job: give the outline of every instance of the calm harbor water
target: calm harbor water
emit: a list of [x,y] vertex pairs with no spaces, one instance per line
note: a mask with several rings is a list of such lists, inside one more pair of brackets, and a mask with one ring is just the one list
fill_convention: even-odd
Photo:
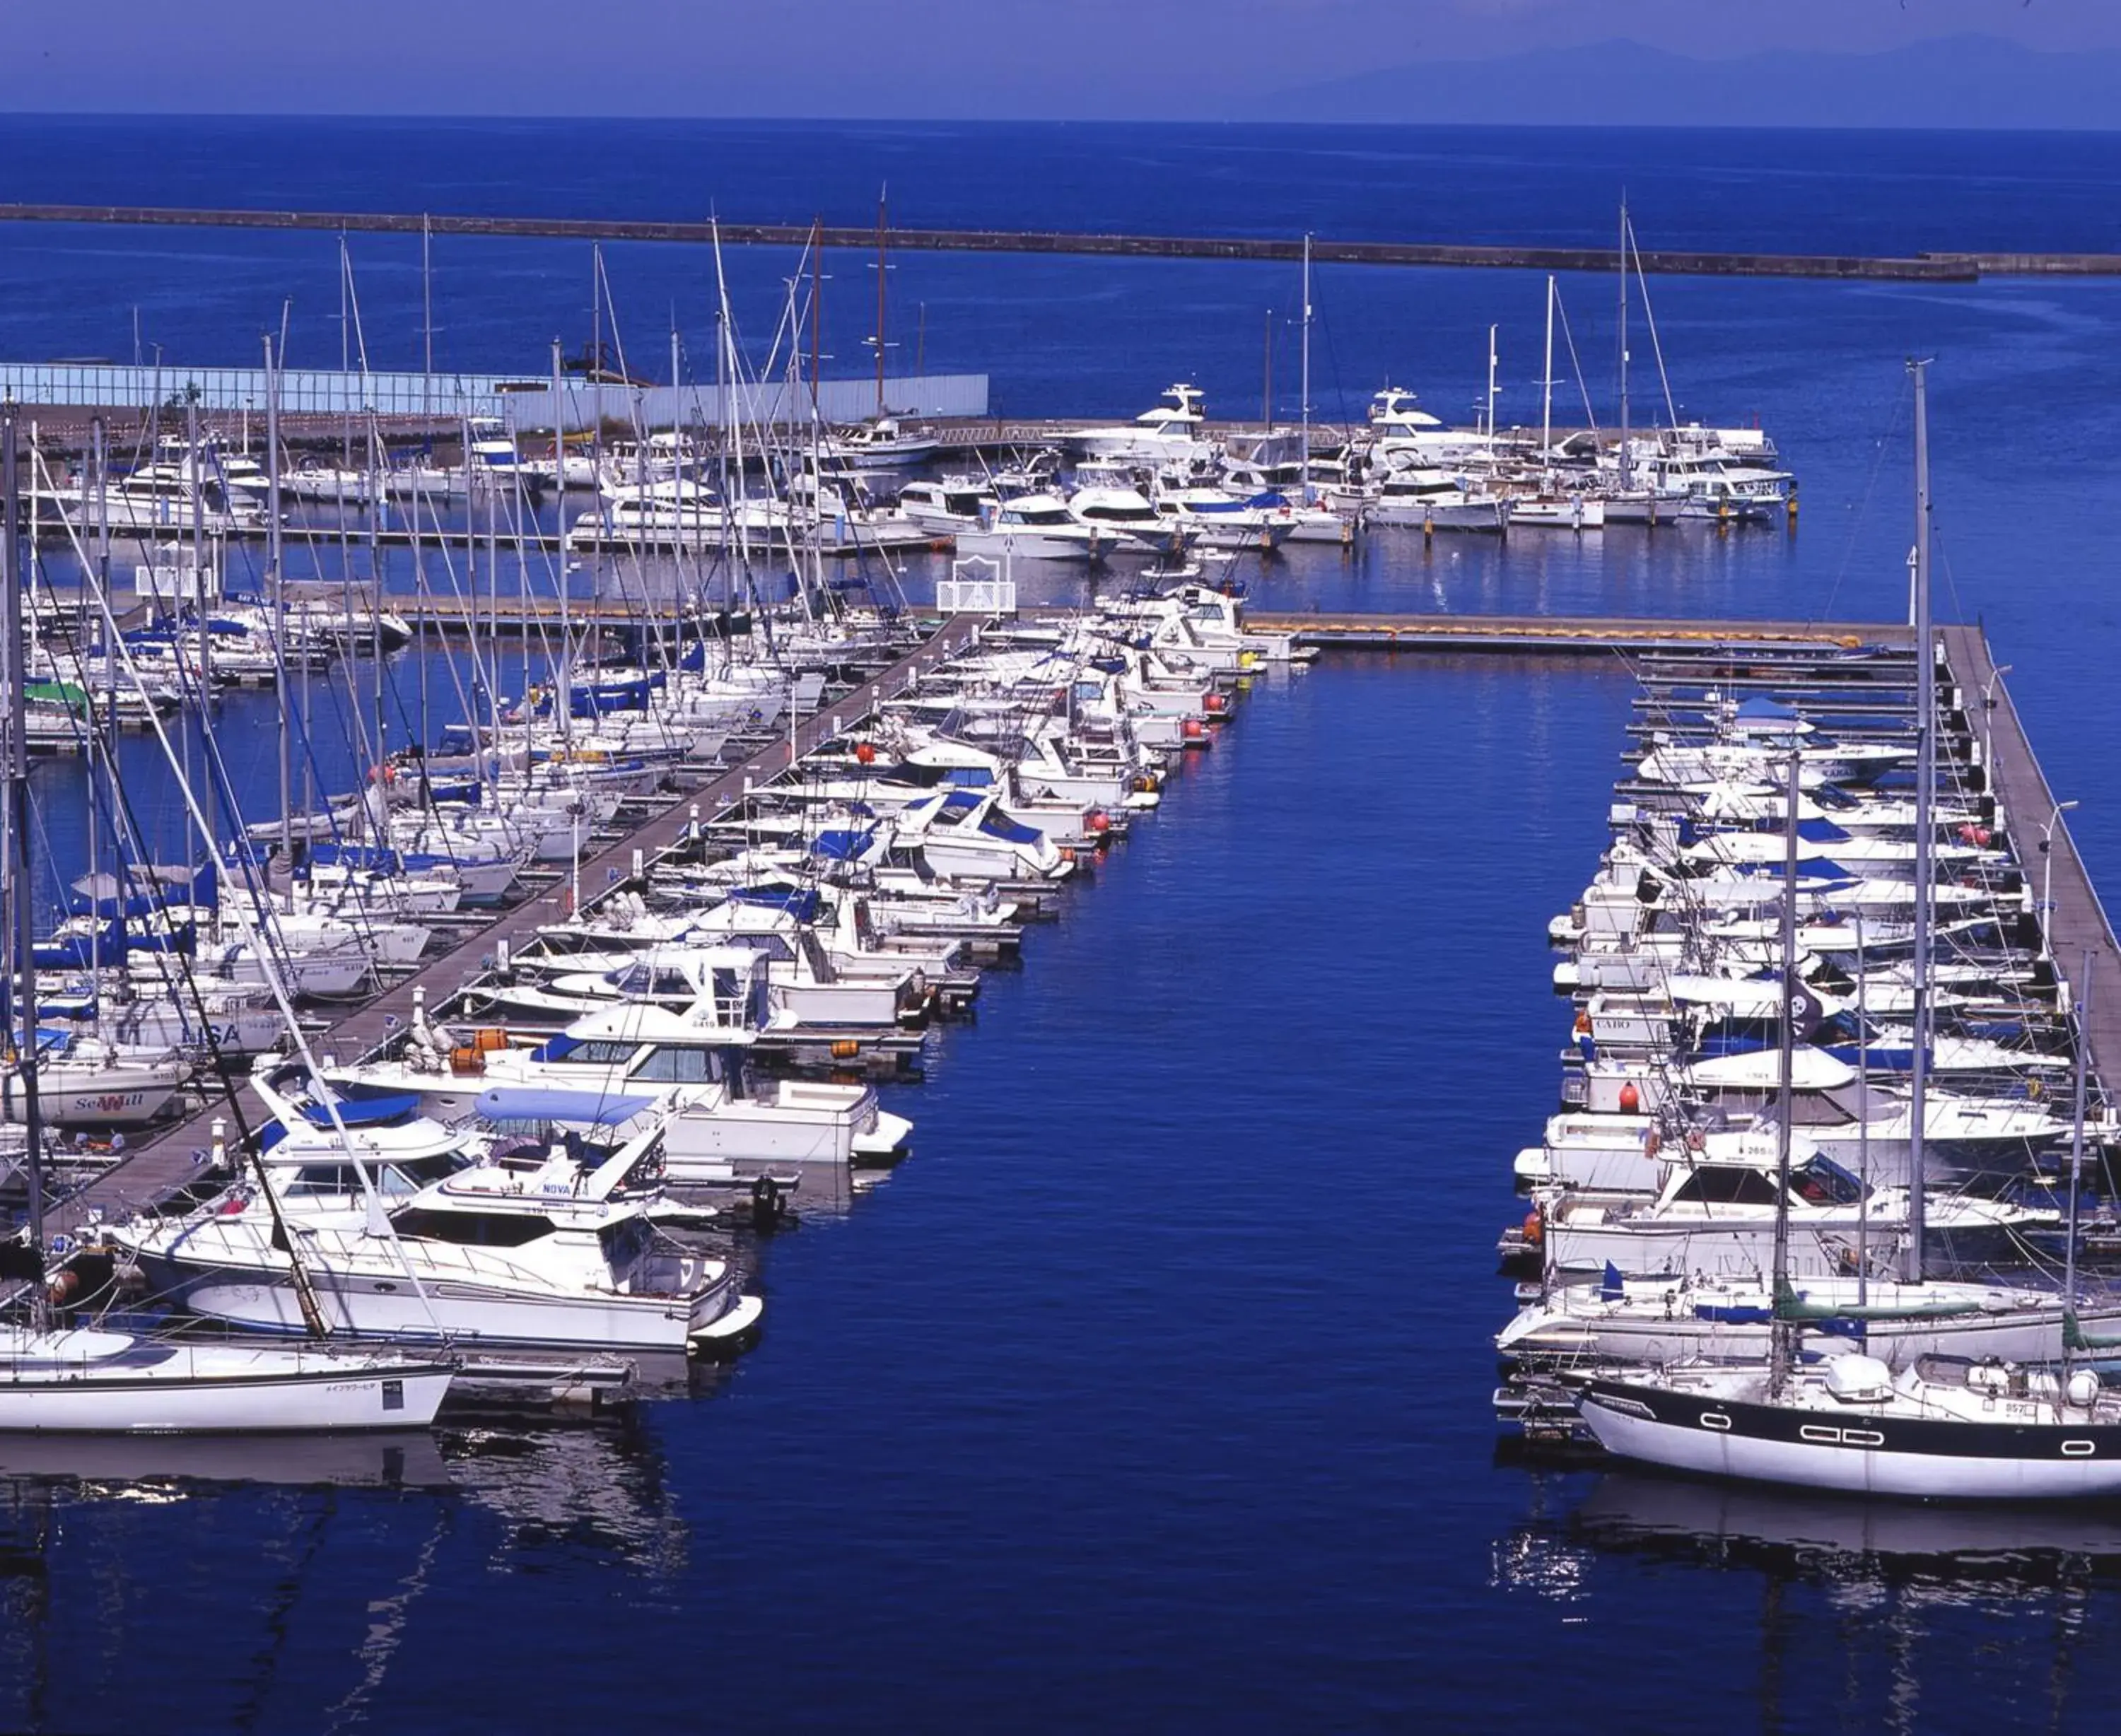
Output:
[[[1487,1407],[1508,1161],[1550,1107],[1563,1031],[1543,929],[1592,868],[1632,689],[1622,666],[1346,659],[1266,682],[1056,927],[1041,929],[893,1105],[916,1119],[916,1155],[845,1219],[814,1218],[763,1250],[767,1336],[714,1392],[613,1425],[471,1424],[389,1445],[0,1450],[0,1726],[456,1729],[716,1720],[769,1728],[1459,1729],[1542,1715],[1565,1729],[2105,1729],[2121,1682],[2121,1519],[1895,1512],[1498,1463]],[[128,125],[0,121],[7,197],[626,212],[693,210],[854,219],[884,174],[906,221],[1598,240],[1625,181],[1650,246],[2102,245],[2121,149],[2105,141],[1705,138],[1132,129],[340,128],[195,123],[146,160]],[[1514,539],[1506,547],[1377,537],[1355,558],[1309,552],[1246,574],[1262,604],[1890,619],[1903,606],[1909,506],[1903,356],[1934,352],[1944,607],[1983,617],[2100,881],[2121,891],[2121,817],[2102,799],[2117,724],[2106,547],[2121,291],[2104,285],[1863,286],[1653,282],[1676,397],[1706,417],[1763,417],[1805,484],[1797,533]],[[1130,413],[1181,373],[1231,407],[1258,401],[1261,316],[1294,285],[1252,268],[907,258],[893,295],[927,306],[930,365],[988,369],[1000,403],[1023,413]],[[336,359],[336,257],[328,237],[0,232],[0,354],[130,353],[130,308],[174,354],[240,361],[291,291],[310,361]],[[1541,282],[1526,275],[1323,272],[1322,371],[1355,407],[1388,373],[1457,415],[1483,380],[1485,325],[1503,319],[1517,416],[1531,413]],[[519,366],[587,322],[585,249],[461,242],[437,253],[453,362]],[[658,354],[670,303],[703,332],[706,261],[646,248],[613,253],[614,288]],[[366,319],[408,357],[419,289],[403,254],[356,238]],[[1611,286],[1568,289],[1599,414],[1610,399]],[[740,316],[770,319],[778,261],[734,253]],[[868,279],[848,260],[841,356],[857,357]],[[270,735],[235,736],[259,790]]]

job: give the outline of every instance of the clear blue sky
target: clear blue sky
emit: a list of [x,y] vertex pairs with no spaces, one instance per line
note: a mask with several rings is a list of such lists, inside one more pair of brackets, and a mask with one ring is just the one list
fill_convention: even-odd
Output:
[[[1379,69],[1627,38],[1704,58],[1785,49],[1869,53],[1937,35],[1983,31],[2041,50],[2121,49],[2121,0],[353,0],[344,5],[313,0],[0,0],[5,41],[0,107],[16,110],[537,114],[953,116],[1243,118],[1248,103],[1286,90]],[[1512,119],[1508,90],[1497,91],[1497,120]]]

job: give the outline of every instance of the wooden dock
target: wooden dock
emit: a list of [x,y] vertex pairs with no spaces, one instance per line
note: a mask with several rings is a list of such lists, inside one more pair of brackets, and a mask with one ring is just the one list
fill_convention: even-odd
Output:
[[[580,863],[580,883],[601,896],[613,877],[629,878],[636,851],[649,861],[680,840],[694,816],[710,821],[739,803],[751,787],[786,771],[790,765],[911,685],[937,663],[958,652],[977,635],[986,617],[960,614],[947,619],[918,646],[835,703],[827,705],[784,734],[699,790],[675,797],[646,821]],[[567,887],[563,882],[464,933],[407,977],[308,1039],[311,1054],[348,1063],[371,1051],[410,1019],[416,992],[437,1008],[464,986],[501,942],[520,947],[541,927],[566,919]],[[46,1211],[50,1233],[76,1233],[95,1219],[122,1217],[168,1198],[194,1180],[209,1157],[212,1123],[225,1119],[231,1141],[266,1119],[262,1103],[245,1087],[236,1089],[236,1107],[218,1095],[184,1119],[154,1133],[83,1190]]]

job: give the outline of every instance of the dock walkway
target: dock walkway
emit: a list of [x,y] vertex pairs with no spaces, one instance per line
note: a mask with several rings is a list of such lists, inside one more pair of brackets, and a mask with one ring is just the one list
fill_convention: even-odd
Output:
[[[2048,944],[2058,975],[2070,984],[2073,1007],[2081,1009],[2088,989],[2091,1009],[2085,1026],[2092,1073],[2103,1082],[2121,1082],[2121,949],[2072,835],[2004,683],[1997,678],[1991,648],[1979,626],[1940,626],[1951,673],[1977,739],[1988,739],[1988,780],[2037,899],[2044,877],[2050,879],[2053,909],[2044,913]],[[2039,846],[2053,821],[2049,863],[2041,863]],[[2086,952],[2091,954],[2091,980],[2082,981]],[[1995,709],[1987,711],[1984,700],[1993,696]]]
[[1374,649],[1414,652],[1518,652],[1592,657],[1680,649],[1693,652],[1787,647],[1849,651],[1872,645],[1905,647],[1912,635],[1904,624],[1529,616],[1266,612],[1247,611],[1247,626],[1261,633],[1294,635],[1300,643],[1325,649]]
[[[611,870],[628,877],[634,851],[650,860],[679,840],[697,808],[703,822],[739,803],[750,787],[776,775],[972,641],[986,617],[958,613],[902,658],[799,723],[791,733],[764,747],[701,789],[677,796],[645,822],[580,863],[581,882],[602,893]],[[567,888],[564,880],[459,937],[414,973],[309,1038],[311,1054],[349,1061],[366,1053],[409,1020],[417,992],[432,1007],[449,999],[474,973],[478,963],[503,942],[517,946],[544,925],[566,919]],[[95,1217],[117,1217],[165,1199],[189,1183],[208,1157],[212,1122],[226,1119],[231,1140],[239,1133],[226,1095],[215,1096],[195,1113],[154,1134],[79,1193],[48,1209],[45,1220],[50,1233],[76,1233]],[[265,1119],[261,1102],[244,1086],[237,1091],[241,1120],[254,1129]]]

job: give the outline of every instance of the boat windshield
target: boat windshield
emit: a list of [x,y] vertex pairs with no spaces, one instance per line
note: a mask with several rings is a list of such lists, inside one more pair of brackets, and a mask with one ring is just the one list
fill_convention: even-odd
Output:
[[1863,1185],[1853,1175],[1825,1157],[1815,1157],[1792,1172],[1791,1189],[1803,1203],[1819,1206],[1837,1206],[1857,1203],[1865,1194]]
[[1746,1166],[1705,1165],[1697,1167],[1674,1192],[1672,1201],[1710,1204],[1774,1205],[1776,1190],[1769,1177],[1760,1170]]

